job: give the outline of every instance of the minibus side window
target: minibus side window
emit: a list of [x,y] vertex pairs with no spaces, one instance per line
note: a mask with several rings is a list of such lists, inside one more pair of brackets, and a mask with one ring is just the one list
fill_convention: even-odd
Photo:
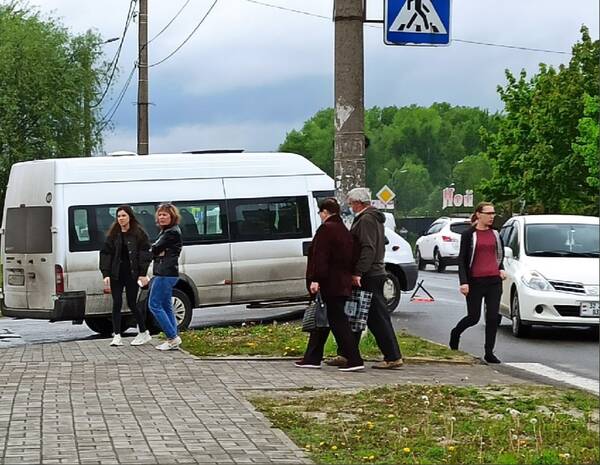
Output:
[[176,202],[175,204],[179,210],[181,216],[180,227],[184,244],[188,244],[212,242],[222,242],[228,240],[227,221],[225,210],[225,203],[220,201],[193,201],[191,202]]
[[248,199],[238,199],[229,201],[231,230],[233,241],[250,241],[288,239],[311,237],[310,217],[307,196],[299,197]]

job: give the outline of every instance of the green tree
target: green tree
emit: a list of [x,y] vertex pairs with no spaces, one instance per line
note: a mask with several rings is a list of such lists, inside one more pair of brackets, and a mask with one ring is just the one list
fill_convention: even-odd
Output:
[[592,97],[586,94],[584,97],[584,116],[579,120],[578,127],[578,135],[573,145],[573,150],[576,156],[579,156],[587,167],[589,171],[586,181],[589,186],[597,191],[600,186],[600,171],[599,142],[600,138],[599,121],[600,97]]
[[593,137],[592,123],[586,122],[585,108],[593,115],[594,109],[593,103],[598,97],[600,77],[600,42],[591,40],[587,28],[582,27],[582,40],[574,45],[572,58],[567,66],[561,65],[558,70],[541,63],[538,74],[529,79],[523,70],[518,79],[507,70],[507,86],[497,88],[505,105],[504,114],[497,133],[490,135],[486,155],[492,162],[493,177],[483,184],[484,193],[493,201],[525,201],[531,211],[541,211],[549,213],[598,213],[597,187],[587,181],[593,175],[597,160],[598,137],[596,132],[595,140],[588,140]]
[[100,121],[100,108],[92,106],[106,80],[106,63],[99,63],[101,39],[91,32],[73,37],[56,19],[42,19],[38,12],[17,1],[0,6],[0,152],[2,156],[0,163],[0,195],[3,200],[11,164],[21,161],[62,156],[81,156],[90,153],[101,146]]

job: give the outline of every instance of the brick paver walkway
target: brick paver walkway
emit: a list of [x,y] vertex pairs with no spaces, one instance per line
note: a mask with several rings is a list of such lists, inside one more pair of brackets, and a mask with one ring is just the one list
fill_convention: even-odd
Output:
[[115,464],[278,463],[282,464],[311,463],[306,455],[280,431],[271,427],[268,421],[245,400],[244,393],[262,389],[281,390],[309,386],[319,388],[351,388],[402,383],[487,384],[513,384],[523,382],[483,365],[415,364],[396,371],[384,372],[369,369],[362,373],[342,373],[330,367],[322,370],[300,370],[287,361],[230,360],[200,360],[181,352],[158,352],[152,346],[111,348],[107,340],[83,341],[23,346],[0,351],[0,464]]

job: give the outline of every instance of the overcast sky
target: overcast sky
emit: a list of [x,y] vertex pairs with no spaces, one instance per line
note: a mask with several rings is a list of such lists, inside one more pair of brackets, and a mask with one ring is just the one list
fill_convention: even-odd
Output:
[[[320,109],[333,106],[333,23],[329,20],[260,5],[248,0],[219,0],[211,13],[185,46],[166,62],[150,69],[150,152],[165,152],[196,149],[241,148],[248,150],[276,150],[289,130],[301,127],[302,123]],[[476,106],[494,111],[502,109],[495,87],[505,82],[504,70],[535,72],[540,62],[556,65],[568,62],[569,55],[528,51],[462,43],[455,40],[449,47],[425,48],[387,46],[383,44],[381,26],[367,25],[365,29],[365,102],[367,107],[378,106],[428,105],[443,101],[458,105]],[[598,39],[599,0],[453,0],[451,35],[455,39],[503,44],[568,52],[580,36],[579,29],[583,23],[589,27],[593,38]],[[130,0],[29,0],[44,14],[59,18],[75,34],[92,28],[105,39],[121,36]],[[149,62],[154,63],[169,55],[193,30],[215,0],[190,0],[188,5],[170,27],[149,45]],[[113,120],[113,129],[105,132],[105,151],[136,150],[136,82],[134,78]],[[137,22],[128,31],[119,63],[120,72],[105,107],[107,111],[123,87],[135,60],[137,37]],[[187,0],[149,0],[149,34],[151,38],[166,25]],[[265,3],[331,17],[333,0],[260,0]],[[367,0],[369,19],[382,19],[382,0]],[[108,60],[112,58],[118,42],[104,45]]]

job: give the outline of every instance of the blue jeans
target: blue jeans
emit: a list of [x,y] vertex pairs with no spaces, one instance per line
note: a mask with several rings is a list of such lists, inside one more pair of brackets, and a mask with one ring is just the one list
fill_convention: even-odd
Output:
[[179,278],[173,277],[155,276],[152,280],[149,301],[149,306],[150,310],[160,327],[166,335],[168,339],[174,339],[177,335],[177,325],[176,320],[172,306],[172,301],[173,289]]

